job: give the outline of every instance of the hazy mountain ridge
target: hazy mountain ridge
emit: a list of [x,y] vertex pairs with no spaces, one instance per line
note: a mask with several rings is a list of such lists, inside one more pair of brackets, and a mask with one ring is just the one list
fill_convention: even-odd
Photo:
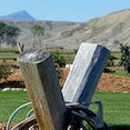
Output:
[[[125,9],[127,10],[124,10],[112,13],[105,16],[93,19],[87,22],[82,23],[70,22],[49,21],[13,21],[15,20],[11,21],[4,20],[6,23],[11,24],[15,26],[18,26],[21,30],[21,34],[18,39],[18,41],[22,43],[26,46],[31,47],[34,40],[31,33],[30,28],[31,24],[38,24],[44,27],[45,29],[45,34],[43,37],[42,41],[43,47],[47,46],[54,47],[61,47],[71,49],[77,49],[82,42],[97,43],[103,45],[112,50],[116,50],[119,49],[119,46],[121,43],[126,44],[130,44],[130,17],[130,9]],[[37,44],[38,47],[38,43],[35,44]],[[36,39],[35,40],[37,42]]]
[[0,16],[0,19],[9,20],[35,20],[35,18],[33,18],[30,14],[23,10],[24,11],[19,11],[14,13],[3,16]]

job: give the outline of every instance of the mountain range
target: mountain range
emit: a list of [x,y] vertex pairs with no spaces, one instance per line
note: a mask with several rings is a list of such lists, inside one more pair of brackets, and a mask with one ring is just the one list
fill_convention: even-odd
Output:
[[38,40],[32,36],[32,34],[30,30],[31,25],[36,24],[40,25],[40,26],[44,27],[45,33],[45,34],[42,38],[42,47],[60,47],[70,49],[77,49],[82,42],[95,43],[97,43],[107,47],[109,49],[115,51],[119,50],[120,44],[126,44],[130,45],[130,9],[125,9],[127,10],[123,10],[116,12],[100,17],[82,23],[72,22],[54,21],[40,20],[42,21],[34,20],[0,20],[7,23],[18,27],[21,29],[21,33],[19,37],[18,36],[18,41],[25,45],[25,47],[31,47],[34,42],[37,47],[39,46]]
[[9,14],[8,15],[0,16],[0,19],[9,20],[34,20],[36,19],[29,14],[29,13],[24,10],[22,11],[20,11]]

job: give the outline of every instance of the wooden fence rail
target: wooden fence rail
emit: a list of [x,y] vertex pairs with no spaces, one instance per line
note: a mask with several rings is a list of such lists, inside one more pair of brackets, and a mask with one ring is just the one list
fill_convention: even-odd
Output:
[[[11,55],[14,54],[12,55],[17,54],[19,54],[19,51],[14,51],[16,50],[12,51],[14,50],[0,50],[0,55],[1,53],[0,60],[17,60],[17,56],[9,56],[9,55],[8,53],[8,56],[6,56],[8,52],[9,53],[11,53]],[[5,54],[2,54],[3,53]]]
[[[17,60],[17,58],[18,56],[9,56],[9,53],[10,53],[12,54],[10,55],[15,54],[19,55],[22,51],[23,53],[24,45],[20,43],[17,43],[18,50],[0,50],[0,54],[1,54],[3,55],[1,56],[0,56],[0,60]],[[5,53],[6,54],[7,52],[8,56],[2,54],[2,53]]]

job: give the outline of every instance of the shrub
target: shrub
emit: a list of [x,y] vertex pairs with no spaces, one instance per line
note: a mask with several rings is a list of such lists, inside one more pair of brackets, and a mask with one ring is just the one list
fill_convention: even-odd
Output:
[[107,66],[110,67],[114,65],[114,61],[116,58],[116,57],[110,54],[109,59],[107,61]]
[[124,45],[121,44],[120,47],[121,55],[121,59],[120,64],[123,65],[128,74],[130,74],[130,46]]
[[114,61],[116,58],[116,57],[110,54],[109,59],[108,59],[105,67],[104,72],[106,72],[110,73],[108,72],[113,73],[113,72],[109,67],[115,66],[114,65]]
[[65,67],[66,63],[66,58],[62,55],[60,50],[58,50],[55,52],[50,53],[52,54],[53,62],[54,60],[55,67]]
[[10,65],[4,64],[0,64],[0,79],[5,78],[6,79],[10,73]]
[[61,69],[59,68],[61,67],[65,67],[66,63],[66,59],[65,56],[62,55],[60,50],[56,50],[58,51],[52,52],[51,53],[56,70],[57,74],[57,75],[60,81],[61,78],[62,80],[63,74],[63,73]]

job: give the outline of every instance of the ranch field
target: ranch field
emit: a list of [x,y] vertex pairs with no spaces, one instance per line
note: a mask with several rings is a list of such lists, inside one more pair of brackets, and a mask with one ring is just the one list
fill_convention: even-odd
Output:
[[[101,100],[103,104],[104,108],[104,118],[107,123],[111,126],[112,126],[114,130],[125,129],[125,130],[130,129],[130,118],[129,120],[130,114],[130,107],[129,103],[130,97],[130,78],[128,77],[121,76],[108,73],[103,73],[100,80],[95,94],[94,95],[93,100]],[[25,88],[24,83],[22,79],[22,76],[19,69],[13,69],[11,75],[6,79],[2,79],[0,82],[0,86],[4,88],[8,87],[15,88]],[[13,93],[14,97],[15,98],[11,101],[12,103],[14,99],[14,106],[13,108],[9,108],[12,109],[17,108],[18,106],[16,107],[15,104],[20,105],[28,101],[29,101],[29,99],[27,93],[22,91],[23,92],[16,92]],[[62,77],[60,80],[60,85],[63,86],[65,80],[69,72],[69,69],[61,69],[62,71]],[[1,119],[3,117],[0,117],[0,122],[1,122],[0,126],[0,130],[4,130],[5,123],[6,123],[11,111],[8,114],[4,114],[5,118]],[[5,102],[5,106],[2,105],[2,94],[5,93],[1,91],[0,94],[0,102],[1,104],[0,111],[2,111],[3,106],[6,112],[6,108],[8,112],[9,107],[8,106],[10,102],[7,103],[7,107]],[[17,95],[19,95],[21,94],[22,99],[16,100],[17,99]],[[12,92],[5,92],[8,93],[8,96],[12,94]],[[25,100],[23,100],[23,97],[25,97]],[[93,109],[93,105],[92,108],[90,109]],[[15,93],[16,93],[16,95],[15,97]],[[6,97],[7,99],[9,98],[7,97]],[[13,104],[10,105],[13,106]]]

